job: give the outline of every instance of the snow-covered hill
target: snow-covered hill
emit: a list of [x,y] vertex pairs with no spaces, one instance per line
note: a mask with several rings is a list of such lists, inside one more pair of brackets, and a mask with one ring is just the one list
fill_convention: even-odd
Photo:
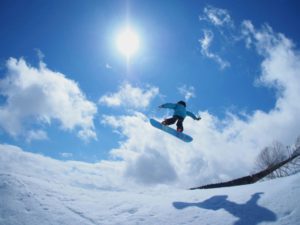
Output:
[[116,178],[122,175],[112,169],[112,165],[92,164],[73,162],[62,162],[31,153],[24,152],[16,147],[0,145],[0,225],[7,225],[48,225],[59,224],[74,225],[105,224],[195,224],[249,225],[268,224],[285,224],[295,225],[300,224],[300,174],[280,179],[244,186],[206,190],[184,190],[166,186],[149,187],[145,186],[135,186],[125,179]]

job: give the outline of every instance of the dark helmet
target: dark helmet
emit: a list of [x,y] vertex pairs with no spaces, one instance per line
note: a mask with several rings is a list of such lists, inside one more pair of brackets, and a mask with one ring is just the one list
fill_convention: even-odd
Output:
[[179,104],[180,104],[184,106],[185,107],[186,107],[186,103],[184,101],[180,101],[176,103]]

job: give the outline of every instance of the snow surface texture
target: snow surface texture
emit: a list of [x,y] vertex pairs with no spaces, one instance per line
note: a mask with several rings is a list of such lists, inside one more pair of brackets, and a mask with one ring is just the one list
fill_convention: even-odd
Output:
[[35,154],[24,152],[16,147],[0,144],[0,225],[40,225],[67,224],[65,225],[114,224],[207,224],[237,225],[286,224],[295,225],[300,223],[300,207],[299,203],[300,189],[300,174],[280,179],[244,186],[206,190],[184,190],[167,186],[148,187],[144,186],[134,186],[127,181],[121,184],[119,178],[117,183],[102,174],[108,172],[109,167],[101,168],[96,164],[90,164],[78,162],[65,162],[59,161]]

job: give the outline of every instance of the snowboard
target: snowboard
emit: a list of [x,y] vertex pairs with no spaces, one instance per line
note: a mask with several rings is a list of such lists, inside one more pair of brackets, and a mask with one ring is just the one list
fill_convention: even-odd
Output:
[[159,122],[154,119],[150,119],[150,122],[152,126],[168,133],[181,140],[185,142],[192,142],[193,138],[190,136],[181,132],[178,132],[174,129],[165,125],[163,125]]

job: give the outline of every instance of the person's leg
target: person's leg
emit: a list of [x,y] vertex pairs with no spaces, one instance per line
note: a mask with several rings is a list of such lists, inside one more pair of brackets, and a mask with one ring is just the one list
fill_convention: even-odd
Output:
[[179,132],[183,132],[184,128],[183,127],[183,122],[184,118],[180,117],[177,117],[178,120],[176,124],[177,126],[177,131]]
[[171,125],[175,123],[177,119],[176,117],[172,117],[172,118],[165,119],[162,123],[164,125]]

